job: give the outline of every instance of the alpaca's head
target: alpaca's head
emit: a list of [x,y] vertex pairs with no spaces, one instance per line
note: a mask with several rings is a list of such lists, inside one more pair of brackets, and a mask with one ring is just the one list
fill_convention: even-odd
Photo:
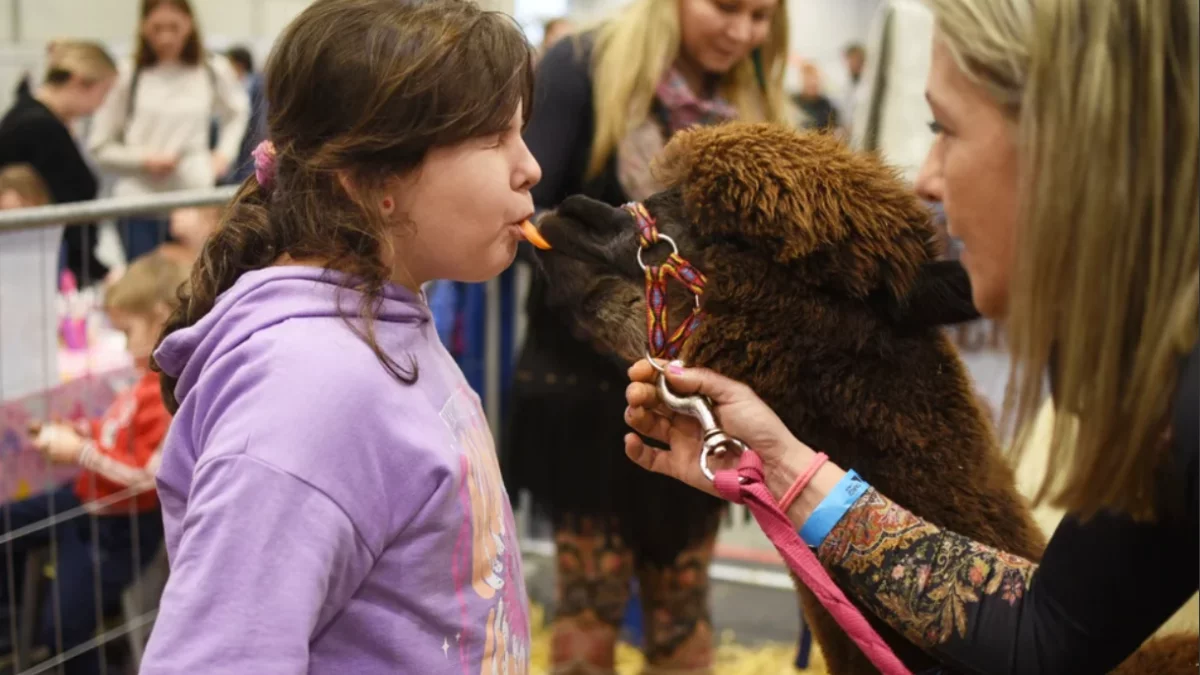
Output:
[[[815,300],[830,309],[806,324],[834,327],[841,309],[895,323],[943,324],[974,318],[966,278],[959,266],[935,262],[934,230],[927,211],[894,172],[869,155],[853,153],[830,136],[800,133],[767,124],[732,124],[680,133],[666,147],[654,170],[668,187],[643,202],[660,230],[677,244],[680,255],[711,278],[702,300],[705,311],[731,325],[739,315],[786,303],[789,298]],[[631,213],[584,197],[572,197],[540,221],[541,232],[554,248],[538,253],[548,280],[548,302],[569,309],[577,325],[600,347],[629,362],[646,353],[645,276],[638,263],[638,230]],[[675,282],[669,284],[669,316],[674,324],[692,310],[693,297]],[[661,263],[671,246],[662,242],[642,255],[648,264]]]

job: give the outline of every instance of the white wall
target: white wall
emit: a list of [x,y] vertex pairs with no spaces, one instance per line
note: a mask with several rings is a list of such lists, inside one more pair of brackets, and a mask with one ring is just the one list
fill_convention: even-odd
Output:
[[[848,75],[842,60],[842,52],[845,46],[853,42],[865,43],[872,18],[881,0],[791,0],[788,5],[790,32],[790,51],[799,57],[814,61],[822,71],[827,94],[838,99],[849,83]],[[793,79],[789,84],[798,86]]]

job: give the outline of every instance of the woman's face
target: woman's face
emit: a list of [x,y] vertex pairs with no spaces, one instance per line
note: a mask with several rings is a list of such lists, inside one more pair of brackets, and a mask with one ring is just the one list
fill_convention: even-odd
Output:
[[959,239],[963,247],[961,259],[971,281],[975,306],[985,317],[1000,318],[1007,314],[1010,278],[1014,259],[1017,212],[1018,158],[1014,124],[980,87],[971,82],[959,69],[942,41],[935,34],[926,94],[933,114],[933,129],[938,135],[916,180],[917,191],[924,199],[942,204],[950,234]]
[[167,62],[179,60],[185,46],[193,31],[193,22],[186,12],[168,3],[162,3],[148,14],[142,23],[142,35],[160,61]]
[[703,71],[714,74],[726,73],[766,41],[780,0],[678,0],[680,9],[681,43],[684,55]]

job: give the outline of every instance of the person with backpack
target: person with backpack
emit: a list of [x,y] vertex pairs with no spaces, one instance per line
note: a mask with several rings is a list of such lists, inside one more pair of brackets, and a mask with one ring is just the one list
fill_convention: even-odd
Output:
[[[189,0],[143,0],[137,46],[131,63],[122,67],[112,94],[95,116],[89,143],[101,167],[116,174],[113,196],[130,196],[214,186],[237,155],[249,118],[249,99],[227,58],[212,58],[204,48]],[[127,259],[133,259],[150,251],[169,238],[167,214],[124,218],[119,225]],[[215,149],[210,150],[209,135],[210,121],[214,116],[220,120]]]

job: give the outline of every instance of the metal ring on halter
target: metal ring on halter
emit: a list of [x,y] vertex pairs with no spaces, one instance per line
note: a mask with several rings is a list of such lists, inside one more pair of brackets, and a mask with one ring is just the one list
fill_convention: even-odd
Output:
[[[657,238],[661,241],[665,241],[671,245],[674,254],[678,255],[679,251],[676,243],[672,238],[665,234],[659,233]],[[637,261],[643,272],[648,268],[642,259],[642,254],[643,248],[639,247],[637,251]]]

